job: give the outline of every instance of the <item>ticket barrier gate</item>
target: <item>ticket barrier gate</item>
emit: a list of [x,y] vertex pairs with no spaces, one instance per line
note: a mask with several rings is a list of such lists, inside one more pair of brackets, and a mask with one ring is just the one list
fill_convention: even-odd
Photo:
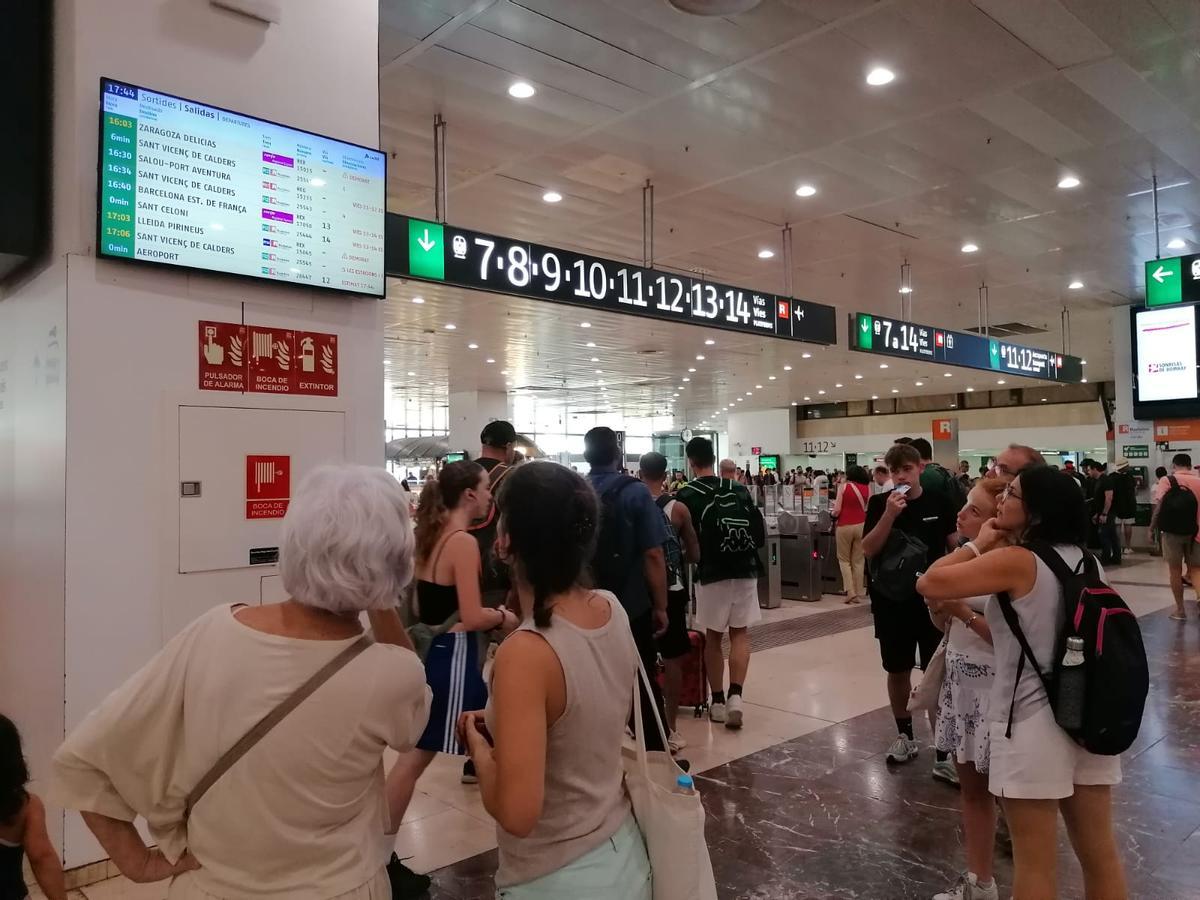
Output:
[[820,599],[821,593],[819,554],[815,529],[807,515],[781,512],[778,519],[781,595],[789,599],[813,602]]
[[758,580],[758,597],[760,607],[766,609],[780,608],[782,600],[781,577],[780,536],[777,525],[769,519],[766,519],[766,540],[764,546],[758,550],[762,573]]

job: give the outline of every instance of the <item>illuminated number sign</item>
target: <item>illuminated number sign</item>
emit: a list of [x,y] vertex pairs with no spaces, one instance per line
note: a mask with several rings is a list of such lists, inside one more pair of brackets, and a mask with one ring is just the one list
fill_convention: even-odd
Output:
[[570,304],[584,308],[623,313],[827,345],[836,344],[836,319],[834,307],[727,285],[693,276],[653,269],[389,213],[387,224],[387,274],[394,276],[441,282],[459,287]]
[[970,333],[957,332],[937,327],[912,323],[859,312],[850,318],[850,350],[967,368],[994,371],[1011,375],[1067,383],[1079,383],[1083,376],[1082,362],[1079,358]]

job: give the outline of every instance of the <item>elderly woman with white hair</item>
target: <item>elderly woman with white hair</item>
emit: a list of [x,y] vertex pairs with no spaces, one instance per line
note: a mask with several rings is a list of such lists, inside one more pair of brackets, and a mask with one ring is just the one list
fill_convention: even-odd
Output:
[[[407,644],[395,610],[398,594],[412,577],[414,540],[407,503],[399,484],[383,470],[348,466],[318,468],[299,487],[282,526],[280,569],[288,601],[263,606],[219,605],[192,623],[85,719],[53,757],[53,797],[63,807],[77,810],[122,873],[137,883],[173,878],[169,898],[285,898],[391,900],[391,886],[385,866],[390,852],[383,763],[384,749],[411,750],[424,729],[430,701],[422,665],[411,649],[365,638],[359,616],[367,611],[379,641]],[[158,849],[149,850],[132,822],[142,816]],[[255,738],[243,756],[230,748]],[[206,781],[210,786],[200,798],[196,787]]]

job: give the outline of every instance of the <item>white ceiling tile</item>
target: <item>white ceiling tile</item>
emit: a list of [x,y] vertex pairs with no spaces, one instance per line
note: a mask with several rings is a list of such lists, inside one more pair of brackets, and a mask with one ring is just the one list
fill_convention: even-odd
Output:
[[1058,0],[971,0],[971,2],[1005,29],[1059,69],[1103,58],[1111,52],[1109,46]]
[[1052,156],[1059,156],[1088,147],[1088,141],[1028,101],[1012,92],[1002,92],[975,98],[966,104],[969,109],[1045,154]]

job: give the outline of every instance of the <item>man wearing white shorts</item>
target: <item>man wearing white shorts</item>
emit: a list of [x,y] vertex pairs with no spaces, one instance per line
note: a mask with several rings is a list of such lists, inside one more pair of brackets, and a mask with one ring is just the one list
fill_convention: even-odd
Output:
[[[696,627],[705,631],[705,661],[712,698],[709,713],[711,720],[732,729],[741,729],[744,715],[742,693],[750,661],[749,626],[761,620],[757,591],[759,568],[758,552],[749,540],[729,544],[738,537],[729,533],[728,519],[742,514],[759,515],[745,487],[714,475],[715,455],[711,441],[697,437],[688,443],[686,451],[695,479],[679,491],[676,498],[689,509],[698,535],[700,554],[696,592]],[[713,505],[741,510],[728,516],[719,535]],[[725,632],[729,634],[730,644],[728,693],[725,689],[725,663],[722,644]]]

